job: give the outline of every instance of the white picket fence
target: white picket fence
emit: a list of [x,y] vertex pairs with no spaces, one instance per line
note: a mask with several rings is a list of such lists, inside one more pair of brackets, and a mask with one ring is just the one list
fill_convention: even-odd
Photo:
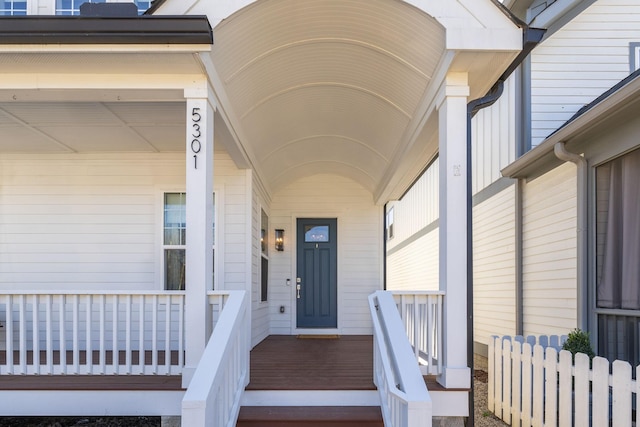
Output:
[[[491,337],[488,350],[488,409],[510,426],[545,427],[558,426],[629,427],[633,425],[633,414],[640,403],[640,382],[633,379],[630,363],[615,360],[612,366],[606,358],[594,357],[591,368],[588,355],[577,353],[573,364],[571,352],[560,350],[564,337],[520,337]],[[638,365],[635,377],[639,379],[640,369]]]

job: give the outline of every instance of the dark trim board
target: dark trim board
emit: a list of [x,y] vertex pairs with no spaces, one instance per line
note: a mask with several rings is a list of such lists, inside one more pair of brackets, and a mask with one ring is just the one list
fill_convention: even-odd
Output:
[[213,44],[213,32],[206,16],[152,16],[145,15],[133,17],[97,17],[75,16],[0,16],[0,45],[27,44],[185,44]]

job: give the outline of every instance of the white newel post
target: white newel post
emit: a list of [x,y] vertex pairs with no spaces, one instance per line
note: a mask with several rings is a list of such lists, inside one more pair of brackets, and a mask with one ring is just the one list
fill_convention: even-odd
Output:
[[210,335],[212,322],[207,295],[207,291],[212,290],[213,270],[212,248],[213,244],[213,147],[214,123],[214,107],[213,102],[206,87],[201,89],[185,90],[186,106],[186,225],[185,286],[186,290],[185,303],[185,365],[182,382],[184,387],[188,385],[203,353]]
[[439,204],[439,277],[440,289],[446,291],[443,307],[443,375],[437,380],[447,388],[470,388],[470,370],[467,364],[467,284],[467,248],[467,215],[466,208],[467,180],[466,175],[467,165],[466,142],[467,134],[466,107],[469,94],[468,77],[466,73],[449,73],[438,96],[439,130],[440,181]]

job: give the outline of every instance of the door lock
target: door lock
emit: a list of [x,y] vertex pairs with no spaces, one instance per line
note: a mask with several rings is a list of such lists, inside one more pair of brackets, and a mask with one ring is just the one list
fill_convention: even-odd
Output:
[[297,277],[296,279],[296,283],[297,299],[300,299],[301,282],[301,278]]

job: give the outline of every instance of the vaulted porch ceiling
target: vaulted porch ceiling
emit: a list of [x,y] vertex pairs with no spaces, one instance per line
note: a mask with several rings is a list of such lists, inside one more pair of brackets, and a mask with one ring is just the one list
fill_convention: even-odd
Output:
[[[453,0],[445,7],[431,5],[445,16],[438,19],[408,2],[395,0],[264,0],[251,3],[214,26],[215,43],[210,56],[214,87],[221,101],[220,107],[249,162],[257,171],[267,190],[274,192],[293,180],[318,173],[334,173],[353,179],[371,192],[375,201],[380,203],[401,194],[438,150],[436,99],[442,80],[448,72],[468,73],[472,96],[483,96],[517,53],[517,48],[498,48],[491,52],[480,42],[475,46],[461,35],[467,28],[486,30],[487,9],[508,21],[495,5],[485,0],[466,8]],[[207,8],[194,6],[194,10],[209,12]],[[457,28],[445,28],[443,21]]]

